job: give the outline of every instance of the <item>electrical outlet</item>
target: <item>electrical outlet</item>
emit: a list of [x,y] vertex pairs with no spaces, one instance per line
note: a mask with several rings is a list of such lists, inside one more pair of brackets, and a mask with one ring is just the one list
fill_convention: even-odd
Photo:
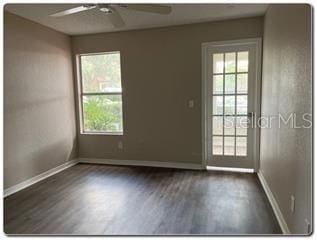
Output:
[[311,225],[308,219],[305,219],[305,229],[307,234],[310,234],[311,232]]
[[189,100],[188,102],[188,106],[189,108],[193,108],[194,106],[194,100]]
[[292,194],[291,196],[290,209],[293,214],[295,210],[295,198]]
[[118,143],[118,147],[119,149],[123,149],[123,145],[122,141],[119,141]]

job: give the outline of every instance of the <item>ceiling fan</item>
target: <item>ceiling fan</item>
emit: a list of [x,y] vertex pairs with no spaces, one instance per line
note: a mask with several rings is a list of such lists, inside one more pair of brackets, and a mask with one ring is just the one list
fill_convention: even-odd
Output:
[[170,6],[161,5],[155,4],[84,4],[84,5],[77,7],[58,12],[50,15],[52,17],[61,17],[72,14],[93,9],[97,9],[102,12],[105,13],[111,23],[114,27],[121,27],[125,26],[125,24],[122,18],[116,9],[116,7],[124,8],[130,10],[140,11],[153,13],[160,14],[169,14],[172,10]]

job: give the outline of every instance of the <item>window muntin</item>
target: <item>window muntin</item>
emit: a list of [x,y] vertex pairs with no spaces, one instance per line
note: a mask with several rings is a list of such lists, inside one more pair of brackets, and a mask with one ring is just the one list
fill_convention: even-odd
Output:
[[82,110],[82,121],[81,132],[86,133],[123,134],[122,100],[121,72],[120,55],[119,51],[106,53],[81,55],[79,56],[81,89],[80,98]]

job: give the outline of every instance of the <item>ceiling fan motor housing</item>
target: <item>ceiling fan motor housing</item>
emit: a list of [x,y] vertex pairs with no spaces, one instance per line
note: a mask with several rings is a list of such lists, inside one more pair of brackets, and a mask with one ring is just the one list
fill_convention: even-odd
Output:
[[112,11],[111,6],[110,8],[108,4],[99,4],[97,5],[99,9],[99,10],[105,13],[112,13]]

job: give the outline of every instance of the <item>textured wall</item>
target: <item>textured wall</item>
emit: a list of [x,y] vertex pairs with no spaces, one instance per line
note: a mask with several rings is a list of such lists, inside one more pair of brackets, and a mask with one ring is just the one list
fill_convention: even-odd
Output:
[[[312,103],[311,46],[311,10],[309,5],[298,4],[300,5],[271,5],[265,17],[264,28],[263,63],[262,96],[262,116],[275,116],[279,113],[286,117],[289,113],[297,113],[297,126],[308,125],[299,118],[305,113],[311,113]],[[278,129],[278,121],[273,121],[272,129],[261,129],[261,143],[260,168],[272,191],[278,203],[292,233],[305,233],[305,219],[311,220],[311,189],[312,133],[311,129],[293,129],[290,124],[284,125]],[[292,215],[290,209],[290,195],[295,195],[295,211]]]
[[72,71],[70,38],[57,32],[9,13],[5,12],[4,37],[5,48],[4,53],[4,187],[7,188],[64,163],[72,158],[75,153],[76,132],[74,108],[73,79]]
[[[79,135],[79,157],[94,158],[158,161],[201,163],[202,142],[201,129],[201,74],[202,70],[201,63],[201,44],[204,42],[245,38],[262,37],[262,31],[263,17],[234,20],[153,29],[81,36],[72,37],[74,54],[110,51],[121,50],[123,94],[124,128],[125,136]],[[192,98],[195,102],[195,108],[188,108],[188,102]],[[123,141],[124,150],[119,150],[117,146],[119,140]]]

